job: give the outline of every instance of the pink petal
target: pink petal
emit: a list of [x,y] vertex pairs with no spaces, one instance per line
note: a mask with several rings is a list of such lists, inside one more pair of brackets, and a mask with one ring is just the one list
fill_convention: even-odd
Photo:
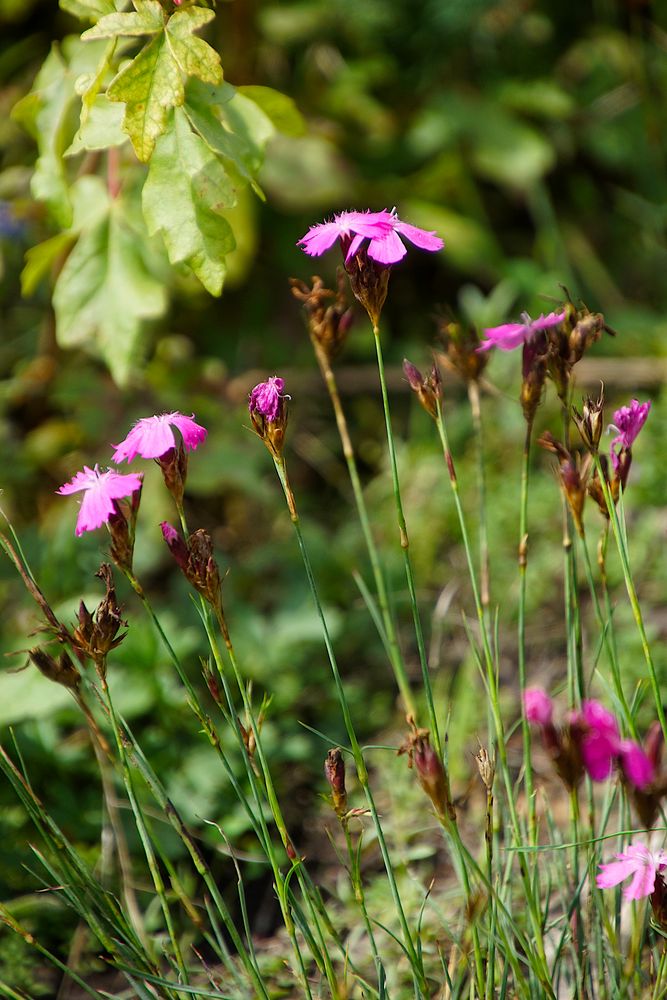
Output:
[[334,218],[342,235],[353,233],[369,238],[379,237],[385,233],[393,230],[394,226],[392,214],[384,210],[376,213],[368,212],[348,211],[337,214]]
[[539,331],[550,328],[557,325],[563,321],[566,315],[565,310],[560,313],[552,312],[545,316],[541,315],[536,319],[531,321],[530,325],[534,331]]
[[397,234],[393,230],[377,238],[371,239],[368,249],[368,256],[380,264],[387,266],[396,263],[404,257],[407,252],[403,244]]
[[622,741],[620,749],[621,766],[626,777],[631,784],[640,789],[644,788],[653,782],[655,775],[655,767],[640,745],[630,740]]
[[610,888],[615,886],[635,873],[637,869],[638,863],[635,859],[626,858],[622,855],[618,855],[619,860],[613,861],[609,863],[600,865],[600,872],[597,876],[596,881],[598,888]]
[[623,893],[624,899],[634,900],[638,900],[652,894],[655,887],[656,867],[652,862],[648,862],[644,866],[637,868],[629,886],[627,886]]
[[553,709],[553,702],[546,692],[542,688],[534,687],[525,689],[523,698],[524,710],[527,720],[532,723],[543,726],[549,725],[552,721]]
[[406,238],[414,245],[418,248],[434,252],[444,248],[444,241],[436,235],[435,231],[426,231],[407,223],[397,221],[394,226],[395,230]]
[[183,444],[186,450],[195,450],[197,446],[205,441],[208,432],[204,427],[195,422],[194,418],[194,414],[190,417],[183,415],[176,411],[166,415],[170,424],[177,427],[181,434],[183,439]]
[[488,339],[482,341],[477,351],[487,350],[493,347],[498,347],[500,350],[507,351],[513,350],[522,344],[526,339],[530,332],[527,324],[512,323],[500,325],[496,327],[483,329]]
[[80,536],[83,532],[96,529],[103,525],[115,511],[115,507],[113,501],[105,491],[101,480],[101,485],[87,490],[81,503],[75,531],[76,536]]
[[113,461],[117,463],[124,460],[131,462],[137,454],[146,459],[152,459],[159,458],[175,446],[175,440],[173,432],[163,415],[140,419],[120,444],[116,446],[113,456]]
[[345,255],[345,263],[347,264],[357,252],[367,237],[360,234],[355,235],[350,244]]
[[297,243],[308,255],[314,256],[318,256],[324,253],[332,247],[341,234],[340,229],[336,222],[328,222],[314,225],[308,231]]
[[84,470],[77,473],[70,482],[61,486],[56,492],[62,495],[69,495],[89,488],[91,484],[97,480],[98,472],[98,466],[93,469],[84,465]]

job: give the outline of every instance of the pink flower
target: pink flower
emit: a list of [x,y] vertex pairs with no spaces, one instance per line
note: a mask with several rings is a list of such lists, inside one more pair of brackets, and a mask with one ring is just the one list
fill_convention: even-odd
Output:
[[600,873],[595,881],[599,888],[612,888],[632,875],[632,881],[625,889],[623,894],[625,899],[638,900],[654,893],[656,876],[667,867],[667,853],[663,851],[651,852],[642,842],[629,846],[625,852],[616,855],[617,860],[600,866]]
[[638,789],[644,789],[655,780],[655,767],[641,746],[632,740],[623,740],[619,749],[619,758],[622,771],[629,783]]
[[286,398],[283,394],[284,380],[280,377],[275,376],[269,378],[267,382],[260,383],[253,388],[249,396],[249,410],[251,414],[255,413],[261,416],[269,423],[275,422],[279,418],[281,407],[281,399]]
[[641,404],[634,398],[630,405],[619,408],[614,414],[614,420],[611,427],[617,431],[617,436],[611,441],[611,459],[616,470],[619,462],[618,454],[614,451],[614,446],[619,445],[621,450],[629,450],[634,442],[647,419],[651,406],[651,400]]
[[564,320],[566,314],[564,310],[560,313],[551,313],[545,316],[541,314],[536,320],[531,320],[529,314],[525,312],[521,314],[522,323],[510,323],[491,328],[487,328],[483,331],[487,337],[476,350],[483,351],[496,347],[504,351],[510,351],[531,340],[536,333],[556,326]]
[[544,727],[552,724],[553,702],[544,689],[536,687],[532,688],[528,688],[524,691],[523,702],[525,715],[528,722]]
[[81,503],[75,532],[78,537],[85,531],[94,530],[107,522],[111,516],[117,512],[116,500],[130,496],[142,488],[142,474],[122,475],[112,469],[101,473],[96,464],[93,470],[85,465],[83,471],[78,472],[70,482],[61,486],[57,492],[63,496],[83,491],[85,494]]
[[182,436],[183,444],[186,451],[193,450],[207,437],[207,430],[195,422],[194,416],[188,417],[177,411],[169,413],[143,418],[136,422],[125,439],[115,447],[113,461],[118,463],[124,460],[131,462],[137,454],[146,459],[158,459],[177,446],[176,440],[172,427],[176,427]]
[[346,263],[358,252],[364,242],[368,240],[367,255],[381,265],[389,266],[398,262],[407,254],[406,248],[397,233],[419,248],[433,252],[444,248],[444,242],[432,231],[426,231],[401,221],[394,210],[390,212],[384,210],[380,212],[344,211],[335,215],[333,221],[313,225],[297,243],[309,256],[319,256],[331,248],[336,240],[340,240]]
[[587,772],[594,781],[602,781],[609,777],[621,747],[620,733],[615,717],[596,700],[585,700],[582,706],[581,718],[587,727],[581,741],[582,758]]

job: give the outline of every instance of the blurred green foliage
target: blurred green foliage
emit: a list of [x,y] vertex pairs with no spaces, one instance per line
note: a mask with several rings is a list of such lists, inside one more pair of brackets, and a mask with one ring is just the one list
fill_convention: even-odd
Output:
[[[382,651],[350,572],[366,566],[334,424],[286,278],[318,271],[333,283],[337,256],[310,262],[294,246],[310,224],[343,207],[399,208],[402,217],[443,235],[447,250],[436,258],[412,254],[392,275],[383,333],[394,366],[406,354],[422,365],[435,338],[434,316],[450,309],[478,325],[497,323],[525,309],[545,312],[563,282],[618,331],[593,350],[624,360],[621,382],[607,386],[612,407],[638,391],[631,375],[634,355],[664,357],[667,330],[666,245],[667,24],[648,2],[547,3],[536,0],[407,0],[236,2],[219,4],[205,38],[221,54],[226,80],[274,122],[259,180],[265,203],[246,186],[224,214],[237,242],[214,249],[207,266],[227,254],[223,297],[214,299],[145,232],[137,188],[128,196],[115,237],[104,175],[78,177],[72,211],[87,234],[90,270],[84,270],[69,222],[34,199],[37,150],[11,109],[29,94],[42,64],[69,58],[72,42],[50,47],[82,26],[51,3],[0,0],[0,308],[0,436],[2,508],[15,525],[41,586],[64,620],[72,621],[80,599],[96,603],[94,572],[105,553],[104,531],[74,539],[74,503],[52,495],[82,464],[105,463],[135,418],[172,409],[195,412],[211,436],[191,460],[187,518],[211,531],[224,569],[227,613],[243,667],[254,683],[256,702],[271,694],[265,741],[288,815],[298,835],[310,826],[323,785],[319,769],[326,747],[300,721],[340,740],[343,733],[305,581],[267,454],[246,428],[245,393],[258,378],[280,370],[292,396],[289,443],[293,479],[356,721],[369,740],[386,730],[396,743],[396,700]],[[455,719],[449,757],[455,779],[466,780],[483,691],[468,695],[474,676],[459,610],[471,607],[455,520],[437,442],[426,416],[399,390],[393,401],[408,521],[428,636],[437,638],[437,692],[471,702]],[[98,782],[78,711],[66,694],[21,665],[37,616],[7,562],[1,562],[2,652],[11,654],[0,677],[0,724],[14,724],[32,779],[72,838],[94,856],[101,821]],[[188,819],[223,821],[226,832],[242,846],[246,819],[194,724],[167,660],[132,595],[121,588],[131,629],[111,668],[120,706]],[[524,425],[517,400],[519,356],[494,357],[486,373],[493,388],[483,399],[491,497],[492,600],[501,602],[502,672],[512,699],[519,464]],[[395,528],[370,334],[361,315],[342,359],[360,378],[340,380],[400,619],[408,631],[409,612]],[[533,455],[528,646],[536,681],[562,677],[560,501],[546,455]],[[627,504],[639,581],[654,639],[663,639],[665,626],[658,612],[667,578],[659,539],[665,531],[663,444],[667,427],[667,405],[659,396],[663,367],[646,384],[655,404],[635,458]],[[170,564],[157,524],[171,513],[157,469],[148,467],[140,519],[136,567],[197,684],[203,645],[189,591]],[[30,832],[8,789],[0,789],[0,898],[33,890],[34,878],[21,869]],[[98,317],[121,306],[135,333],[118,388],[108,372],[125,330],[110,320],[95,338],[57,337],[55,315],[97,296]],[[183,179],[195,162],[163,142],[148,196],[151,232],[165,231],[183,207]],[[476,496],[471,420],[463,388],[450,386],[445,404],[464,501],[474,523]],[[624,628],[622,654],[629,678],[642,674],[634,632]],[[99,254],[117,236],[123,264],[110,285]],[[260,89],[268,86],[293,99],[307,125],[297,136],[290,106]],[[119,169],[130,187],[140,166],[125,142]],[[454,593],[443,620],[430,617],[438,597],[450,583]],[[615,563],[611,563],[621,625],[630,622]],[[119,138],[118,121],[90,118],[89,129]],[[537,421],[556,430],[558,408],[550,396]],[[61,117],[71,142],[78,127],[57,91]],[[394,839],[410,858],[410,834],[398,824]],[[378,782],[392,788],[391,768],[379,762]],[[208,851],[220,847],[214,828],[205,828]],[[656,661],[665,670],[665,643],[655,642]],[[4,964],[18,959],[3,940]],[[415,651],[408,649],[411,671],[419,675]],[[600,518],[590,510],[591,539]]]

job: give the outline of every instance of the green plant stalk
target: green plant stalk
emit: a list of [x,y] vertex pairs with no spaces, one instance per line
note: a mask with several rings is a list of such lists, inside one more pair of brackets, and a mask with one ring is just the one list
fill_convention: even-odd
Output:
[[243,943],[215,880],[192,835],[135,741],[127,725],[122,721],[123,732],[121,738],[127,737],[127,748],[143,779],[167,818],[186,847],[199,875],[202,879],[224,923],[233,945],[260,996],[265,1000],[269,1000],[267,990],[259,972],[253,965],[252,960]]
[[437,753],[442,759],[442,747],[436,713],[420,615],[418,606],[414,576],[409,550],[409,538],[402,503],[398,470],[389,403],[379,326],[374,325],[373,329],[386,428],[386,432],[401,550],[402,550],[421,669],[431,731]]
[[428,997],[428,988],[421,958],[417,952],[407,922],[386,842],[369,783],[368,774],[361,749],[354,728],[348,703],[313,573],[308,553],[303,536],[294,497],[288,479],[284,457],[278,458],[272,455],[277,473],[285,496],[311,592],[320,622],[324,641],[328,656],[359,781],[365,795],[371,815],[401,928],[404,948],[411,964],[414,982],[418,997]]
[[361,876],[359,851],[361,847],[361,834],[358,839],[357,850],[353,845],[348,823],[346,817],[341,817],[341,825],[344,833],[350,868],[349,869],[350,878],[356,901],[359,907],[368,937],[374,962],[379,979],[382,967],[382,962],[378,950],[371,922],[367,910],[362,876]]
[[647,667],[657,715],[660,722],[664,738],[667,742],[667,721],[663,707],[659,683],[645,629],[643,618],[630,568],[629,556],[624,539],[624,533],[619,522],[617,511],[602,469],[598,453],[594,457],[595,465],[605,498],[613,533],[620,559],[625,583],[633,614],[640,638]]
[[[286,898],[279,893],[284,880],[263,813],[263,809],[256,782],[256,776],[248,759],[247,751],[236,720],[236,711],[214,636],[211,631],[205,601],[201,603],[201,615],[214,656],[218,654],[216,665],[223,688],[228,708],[227,720],[235,735],[258,812],[253,812],[222,749],[220,740],[212,725],[211,721],[199,704],[196,692],[185,674],[178,658],[139,582],[130,575],[130,581],[152,619],[173,664],[190,697],[190,705],[201,724],[224,767],[239,800],[251,822],[273,871],[281,904]],[[297,876],[310,908],[314,907],[311,900],[307,894],[313,890],[313,885],[301,861],[297,867]],[[246,706],[253,729],[257,747],[261,743],[259,732],[249,702]],[[186,538],[188,531],[182,507],[179,511],[179,518]],[[290,915],[285,927],[294,944],[292,920]],[[285,825],[281,818],[277,823],[278,829],[286,834]],[[322,947],[323,963],[328,961],[327,949]],[[299,956],[298,963],[306,977],[304,961]],[[237,670],[237,679],[243,696],[245,692]],[[302,876],[307,881],[308,889],[301,883]],[[278,801],[274,796],[274,805]]]
[[486,474],[484,456],[484,445],[483,428],[479,384],[476,379],[470,379],[467,385],[468,394],[472,417],[476,451],[476,468],[479,515],[479,563],[480,597],[487,627],[490,601],[490,568],[487,519],[487,503]]
[[[504,727],[499,704],[497,679],[493,657],[486,629],[465,518],[463,513],[453,461],[450,450],[442,409],[437,399],[436,423],[448,471],[471,583],[483,647],[489,696],[496,732],[498,755],[506,791],[507,804],[516,845],[520,846],[523,838],[508,763]],[[536,971],[544,988],[548,988],[547,996],[554,996],[550,984],[539,911],[525,859],[520,851],[519,862],[540,968]]]
[[[606,622],[602,611],[596,589],[591,560],[586,537],[584,533],[578,533],[584,557],[584,563],[588,584],[596,615],[602,634],[604,643],[607,651],[615,693],[621,707],[625,724],[633,739],[637,740],[637,733],[635,721],[623,689],[616,647],[611,635],[612,621],[608,609]],[[609,597],[605,582],[605,597],[608,602]]]
[[519,547],[518,563],[519,573],[519,590],[517,631],[519,684],[521,704],[521,723],[523,747],[523,761],[525,789],[529,812],[529,823],[530,843],[534,846],[537,842],[537,818],[532,763],[532,752],[530,727],[525,713],[524,696],[527,684],[526,641],[526,607],[528,544],[528,501],[532,424],[532,420],[527,423],[522,462],[520,500]]
[[311,336],[312,343],[321,373],[330,397],[347,467],[359,520],[369,557],[382,619],[389,647],[389,658],[402,699],[408,720],[412,719],[417,722],[417,712],[399,643],[394,618],[390,610],[385,578],[372,531],[357,467],[355,455],[339,393],[334,373],[326,353],[318,342]]
[[105,701],[113,731],[122,772],[123,781],[146,858],[155,890],[159,899],[167,931],[181,979],[184,983],[188,983],[188,975],[176,934],[163,880],[159,868],[148,829],[146,825],[144,816],[135,794],[132,778],[118,721],[106,678],[106,663],[97,664],[100,685]]
[[[255,740],[256,749],[262,772],[264,787],[271,811],[284,847],[294,866],[305,900],[310,904],[308,888],[302,879],[301,861],[295,858],[295,854],[273,783],[253,709],[240,673],[229,633],[222,612],[218,610],[217,619],[226,647],[232,669]],[[286,928],[301,971],[304,989],[307,996],[311,996],[306,967],[298,941],[289,903],[286,880],[272,849],[270,859],[274,876],[274,882]],[[234,709],[233,702],[227,683],[224,665],[216,638],[213,632],[207,608],[202,600],[203,619],[208,639],[231,713]],[[325,966],[325,972],[335,998],[337,994],[336,979],[328,957],[328,951],[322,938],[322,955]],[[261,804],[255,776],[251,766],[247,769],[256,803],[261,812]],[[240,733],[243,754],[247,760],[247,752]],[[319,921],[315,920],[316,925],[319,931]]]

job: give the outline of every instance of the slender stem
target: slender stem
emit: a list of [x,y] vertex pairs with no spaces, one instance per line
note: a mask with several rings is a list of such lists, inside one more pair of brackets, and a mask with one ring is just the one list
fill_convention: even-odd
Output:
[[125,747],[116,713],[106,680],[106,665],[98,666],[101,687],[105,700],[113,730],[122,771],[124,783],[156,892],[160,902],[167,930],[182,982],[187,983],[188,977],[179,944],[177,939],[164,884],[143,814],[135,793]]
[[408,926],[382,827],[369,783],[368,774],[359,742],[356,735],[349,707],[311,565],[301,528],[295,500],[289,483],[284,459],[273,456],[274,464],[284,492],[311,592],[319,619],[337,693],[356,768],[358,779],[365,795],[371,815],[402,932],[403,944],[410,961],[418,996],[428,997],[428,989],[421,957],[417,951]]
[[522,462],[520,503],[519,546],[518,558],[519,580],[518,621],[517,630],[519,684],[521,703],[521,721],[523,748],[523,762],[526,797],[528,802],[530,842],[534,846],[537,842],[537,818],[532,765],[531,733],[524,705],[524,695],[527,685],[526,642],[526,604],[528,548],[528,503],[530,460],[532,432],[532,420],[527,423]]
[[[601,608],[595,584],[591,559],[586,537],[584,533],[580,533],[579,537],[584,557],[584,563],[588,584],[596,615],[602,634],[605,647],[608,655],[612,679],[616,695],[622,710],[624,721],[632,737],[637,740],[636,724],[631,710],[624,693],[615,643],[611,637],[612,623],[608,609],[606,621]],[[604,585],[606,602],[609,598],[605,580]]]
[[417,712],[399,643],[394,619],[390,610],[385,578],[372,531],[358,471],[355,455],[339,393],[334,373],[325,350],[315,339],[311,337],[316,357],[331,400],[351,484],[355,503],[371,566],[383,623],[388,643],[390,661],[405,708],[407,719],[417,721]]
[[[497,673],[487,631],[484,625],[484,617],[464,513],[462,508],[455,469],[450,450],[442,408],[437,400],[436,423],[448,471],[458,518],[481,635],[489,699],[496,732],[498,756],[505,786],[507,803],[514,837],[517,847],[522,845],[523,839],[516,803],[514,789],[508,763],[504,725],[500,709]],[[543,988],[548,990],[547,996],[553,996],[546,959],[540,914],[524,853],[519,851],[519,863],[540,967],[538,972]]]
[[627,591],[636,625],[638,630],[647,667],[656,709],[664,737],[667,741],[667,722],[663,706],[659,683],[648,640],[645,629],[643,618],[630,568],[629,557],[617,511],[612,497],[600,462],[599,455],[595,454],[594,459],[597,472],[604,494],[614,537],[618,550]]
[[373,930],[366,906],[365,896],[359,861],[359,852],[361,844],[361,834],[358,840],[357,849],[353,844],[347,819],[343,816],[341,823],[345,838],[350,867],[349,871],[356,902],[357,902],[365,925],[376,969],[379,977],[382,965]]
[[478,500],[479,512],[479,540],[480,592],[481,602],[485,617],[487,620],[490,601],[490,574],[486,494],[486,475],[485,471],[483,430],[480,400],[479,384],[477,380],[473,379],[468,382],[468,393],[475,435]]
[[417,600],[415,582],[409,550],[409,541],[402,503],[397,461],[392,426],[379,327],[373,327],[384,412],[386,431],[401,549],[402,550],[416,638],[429,717],[429,722],[438,756],[442,757],[442,747],[434,702],[427,657]]

